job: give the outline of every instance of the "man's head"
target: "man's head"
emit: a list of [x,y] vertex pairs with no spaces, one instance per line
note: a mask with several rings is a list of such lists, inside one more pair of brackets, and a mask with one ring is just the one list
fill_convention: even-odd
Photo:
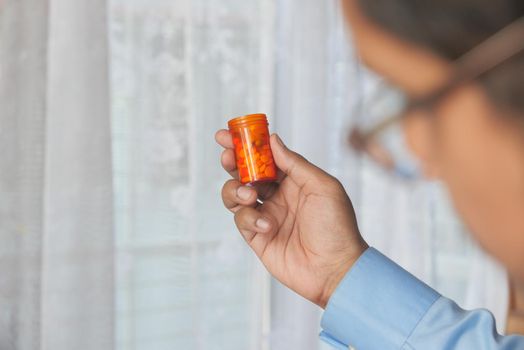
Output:
[[[415,112],[403,121],[408,144],[413,152],[421,161],[427,176],[439,178],[447,185],[457,209],[483,247],[506,265],[512,274],[524,281],[524,52],[475,81],[461,86],[437,103],[431,113]],[[433,91],[450,79],[453,73],[452,62],[520,17],[524,16],[524,3],[520,0],[444,0],[342,0],[346,16],[350,23],[357,47],[364,62],[371,68],[412,97],[422,96]]]

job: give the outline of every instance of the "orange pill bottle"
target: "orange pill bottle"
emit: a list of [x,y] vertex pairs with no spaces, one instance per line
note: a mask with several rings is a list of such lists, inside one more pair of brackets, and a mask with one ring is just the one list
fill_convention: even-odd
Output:
[[258,182],[273,181],[277,180],[277,173],[270,145],[270,137],[267,118],[265,114],[253,114],[236,118],[229,121],[228,125],[234,144],[237,167],[239,175],[239,179],[242,184],[250,184]]

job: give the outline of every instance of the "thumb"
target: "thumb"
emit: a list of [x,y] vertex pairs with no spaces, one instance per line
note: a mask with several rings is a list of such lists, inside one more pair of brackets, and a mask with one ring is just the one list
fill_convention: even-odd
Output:
[[276,166],[289,177],[297,186],[301,187],[306,186],[307,183],[316,180],[322,176],[329,176],[325,172],[308,161],[302,156],[288,149],[277,134],[272,134],[270,142]]

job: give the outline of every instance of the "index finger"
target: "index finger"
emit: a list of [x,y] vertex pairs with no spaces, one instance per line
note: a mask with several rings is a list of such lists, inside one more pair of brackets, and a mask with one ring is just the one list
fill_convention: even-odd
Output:
[[232,137],[229,131],[224,129],[220,129],[222,130],[217,131],[215,135],[215,138],[218,144],[227,149],[233,149],[234,147]]

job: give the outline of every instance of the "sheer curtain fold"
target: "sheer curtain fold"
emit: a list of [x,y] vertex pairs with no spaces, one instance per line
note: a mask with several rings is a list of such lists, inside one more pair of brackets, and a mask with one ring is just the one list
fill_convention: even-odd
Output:
[[[47,66],[47,96],[44,201],[44,217],[42,255],[42,312],[41,319],[42,348],[47,349],[113,349],[114,314],[113,265],[114,250],[112,170],[108,60],[107,5],[105,0],[74,1],[66,0],[50,0]],[[60,328],[67,331],[57,333]]]
[[0,221],[2,281],[0,285],[0,348],[7,349],[113,349],[113,242],[112,183],[107,62],[106,1],[7,1],[0,12],[0,88],[2,157],[0,163],[2,201]]
[[2,151],[0,155],[0,313],[0,349],[38,349],[40,342],[41,272],[40,268],[43,218],[42,205],[43,199],[44,171],[46,83],[45,61],[46,51],[48,2],[35,0],[31,1],[1,2],[0,7],[0,139]]

